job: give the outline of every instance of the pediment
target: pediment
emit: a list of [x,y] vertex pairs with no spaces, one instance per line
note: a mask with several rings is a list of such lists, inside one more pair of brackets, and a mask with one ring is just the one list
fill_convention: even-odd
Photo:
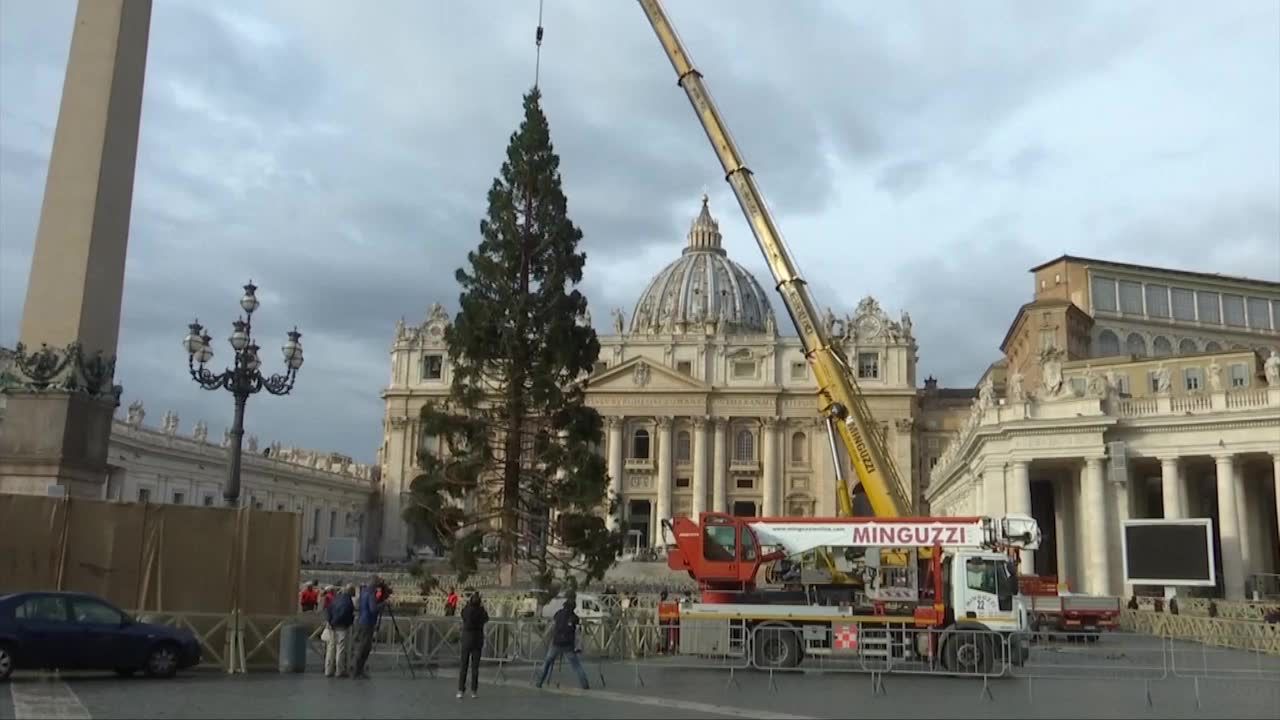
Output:
[[636,357],[587,378],[587,392],[603,392],[620,391],[649,392],[678,391],[706,392],[712,390],[711,386],[701,381],[646,358]]

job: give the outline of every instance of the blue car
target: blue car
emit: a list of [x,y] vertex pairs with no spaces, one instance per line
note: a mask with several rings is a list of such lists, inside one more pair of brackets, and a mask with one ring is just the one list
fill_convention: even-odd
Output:
[[200,660],[200,645],[195,635],[186,629],[137,622],[121,610],[93,595],[65,592],[28,592],[0,596],[0,682],[17,669],[112,670],[125,677],[142,670],[152,677],[172,677],[178,670],[197,665]]

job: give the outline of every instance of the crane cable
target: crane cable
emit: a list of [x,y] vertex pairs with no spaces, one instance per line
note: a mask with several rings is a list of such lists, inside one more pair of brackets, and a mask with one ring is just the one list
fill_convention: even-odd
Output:
[[535,75],[534,88],[537,89],[539,85],[540,67],[540,53],[544,32],[542,24],[544,0],[539,0],[538,24],[536,30],[535,42],[536,46],[535,69]]

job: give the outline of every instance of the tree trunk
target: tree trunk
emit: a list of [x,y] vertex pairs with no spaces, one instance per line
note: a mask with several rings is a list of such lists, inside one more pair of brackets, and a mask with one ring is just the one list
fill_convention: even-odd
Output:
[[519,275],[519,284],[522,307],[516,309],[514,354],[508,376],[508,431],[506,439],[506,455],[504,459],[502,533],[500,551],[500,562],[511,567],[510,580],[514,580],[514,568],[517,562],[516,543],[521,534],[519,509],[521,492],[520,481],[525,419],[525,376],[528,365],[527,349],[528,315],[527,301],[531,274],[530,255],[532,250],[533,182],[526,189],[524,200],[524,219],[521,243],[521,261]]

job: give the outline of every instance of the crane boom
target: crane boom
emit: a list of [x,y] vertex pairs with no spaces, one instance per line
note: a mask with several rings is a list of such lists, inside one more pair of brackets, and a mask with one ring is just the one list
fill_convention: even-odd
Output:
[[[820,407],[840,436],[876,517],[900,517],[911,508],[879,431],[844,358],[819,319],[818,311],[750,170],[746,166],[697,69],[693,65],[659,0],[639,0],[707,135],[769,267],[789,315],[799,335],[817,383]],[[838,473],[837,501],[840,516],[853,516],[852,495],[844,477]]]

